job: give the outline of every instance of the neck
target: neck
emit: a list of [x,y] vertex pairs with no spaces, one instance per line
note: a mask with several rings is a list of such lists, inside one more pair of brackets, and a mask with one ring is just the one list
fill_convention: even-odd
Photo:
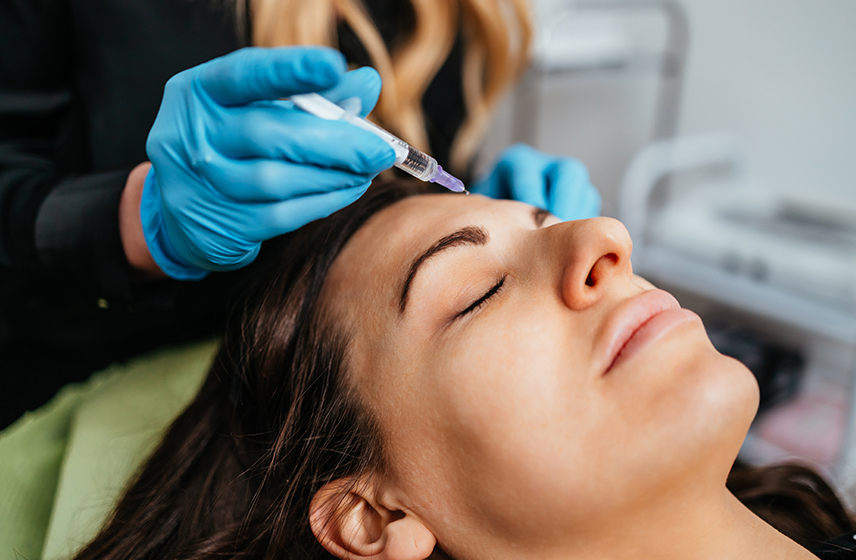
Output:
[[817,560],[815,556],[759,518],[741,503],[726,489],[722,487],[722,493],[705,503],[698,500],[686,500],[676,507],[674,503],[660,512],[647,511],[635,520],[614,528],[611,535],[604,535],[595,549],[587,546],[585,551],[577,549],[570,557],[575,560],[591,559],[630,560],[720,560],[724,558],[738,558],[745,560]]

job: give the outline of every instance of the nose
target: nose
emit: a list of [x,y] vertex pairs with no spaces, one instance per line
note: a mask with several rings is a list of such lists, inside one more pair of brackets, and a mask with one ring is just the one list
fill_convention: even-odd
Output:
[[632,243],[628,232],[622,223],[612,218],[596,218],[559,223],[550,228],[558,228],[555,232],[558,251],[560,256],[562,296],[567,306],[575,310],[583,310],[598,302],[609,289],[622,279],[630,279],[632,275],[631,261]]

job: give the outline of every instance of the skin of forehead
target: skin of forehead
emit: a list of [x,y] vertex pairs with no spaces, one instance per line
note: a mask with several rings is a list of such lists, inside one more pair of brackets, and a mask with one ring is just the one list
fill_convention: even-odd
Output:
[[[456,194],[415,196],[396,203],[376,214],[350,239],[332,266],[325,283],[324,295],[339,296],[358,283],[355,274],[364,280],[376,280],[370,284],[361,284],[361,288],[370,287],[373,305],[392,306],[391,310],[396,310],[404,275],[415,258],[438,239],[466,225],[480,225],[461,221],[461,216],[476,211],[481,219],[493,213],[499,216],[506,215],[512,206],[529,207],[521,203],[509,201],[497,201],[477,195],[467,197]],[[376,300],[379,295],[389,300],[383,302]]]

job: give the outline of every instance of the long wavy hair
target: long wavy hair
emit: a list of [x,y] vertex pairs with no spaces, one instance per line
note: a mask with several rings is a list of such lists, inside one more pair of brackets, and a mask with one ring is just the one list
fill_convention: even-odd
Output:
[[[310,503],[316,491],[336,479],[360,479],[385,472],[387,463],[383,441],[375,419],[348,384],[347,351],[351,333],[343,331],[321,299],[322,286],[332,264],[351,236],[375,213],[406,197],[437,191],[424,183],[399,181],[376,184],[353,205],[264,245],[255,277],[244,302],[231,317],[221,347],[196,398],[174,422],[117,505],[101,532],[75,557],[79,560],[228,559],[332,559],[316,540],[309,525]],[[852,520],[824,479],[804,467],[785,466],[765,469],[735,468],[727,483],[736,496],[777,529],[807,547],[852,529]],[[433,557],[445,557],[441,541]]]
[[337,23],[344,22],[356,34],[383,81],[383,91],[372,117],[380,124],[422,150],[430,151],[422,107],[422,98],[431,81],[448,56],[460,30],[464,43],[462,78],[466,117],[452,144],[451,153],[451,169],[462,172],[472,158],[486,130],[491,116],[501,96],[523,71],[528,61],[532,36],[532,17],[527,0],[409,0],[413,13],[412,29],[390,51],[361,0],[236,0],[239,19],[249,10],[252,43],[257,46],[272,46],[313,44],[337,47]]

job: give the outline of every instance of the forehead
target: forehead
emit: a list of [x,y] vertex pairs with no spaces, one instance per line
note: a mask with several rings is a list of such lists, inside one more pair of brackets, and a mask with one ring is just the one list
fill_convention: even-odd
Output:
[[351,238],[335,261],[325,282],[323,298],[330,303],[338,316],[362,331],[382,315],[397,317],[398,303],[405,276],[410,266],[420,253],[442,237],[464,226],[481,225],[489,229],[519,216],[525,220],[531,214],[529,206],[515,201],[499,201],[477,195],[438,194],[411,197],[398,202],[377,213]]
[[498,201],[478,195],[444,194],[431,194],[411,197],[396,203],[376,214],[351,238],[335,261],[326,281],[329,290],[339,295],[343,292],[353,292],[353,288],[359,286],[361,295],[374,297],[395,295],[411,263],[419,254],[440,238],[464,226],[477,224],[487,226],[506,221],[509,216],[529,206],[514,201]]

